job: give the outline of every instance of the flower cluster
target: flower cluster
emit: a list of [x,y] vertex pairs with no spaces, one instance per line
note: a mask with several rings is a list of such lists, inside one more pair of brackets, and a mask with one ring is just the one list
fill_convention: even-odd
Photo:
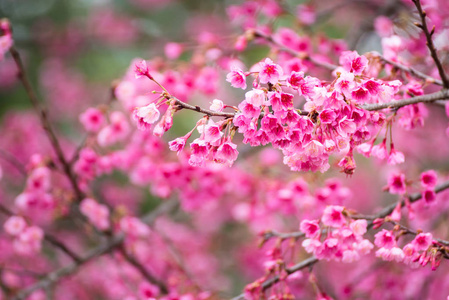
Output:
[[[253,90],[246,93],[244,101],[239,104],[239,112],[235,115],[233,123],[244,136],[244,143],[248,143],[252,146],[264,145],[270,143],[276,148],[281,149],[284,155],[284,161],[292,170],[315,171],[325,172],[329,167],[328,158],[331,153],[342,153],[346,156],[339,163],[345,173],[352,174],[355,168],[355,162],[353,158],[353,149],[369,138],[371,134],[368,125],[382,125],[383,114],[367,112],[358,106],[363,103],[389,101],[397,91],[398,82],[384,82],[362,75],[367,66],[367,59],[354,52],[344,52],[340,61],[342,66],[335,71],[337,78],[329,85],[315,77],[307,76],[301,71],[284,72],[283,68],[267,58],[252,69],[256,75]],[[227,77],[233,87],[245,87],[245,77],[249,74],[235,68]],[[305,116],[294,104],[295,93],[305,99],[304,109],[309,112]],[[269,84],[265,88],[260,84]]]
[[322,227],[321,229],[319,220],[303,220],[300,225],[300,230],[304,233],[307,238],[302,243],[302,245],[308,253],[313,253],[319,259],[340,261],[349,263],[360,259],[362,255],[368,254],[373,247],[371,242],[363,237],[367,230],[367,220],[355,220],[349,221],[344,213],[344,207],[340,206],[328,206],[325,209],[321,218]]
[[380,248],[376,252],[376,256],[382,258],[383,260],[390,261],[402,262],[413,267],[424,266],[430,262],[433,270],[435,270],[440,264],[443,255],[441,251],[438,250],[438,242],[434,240],[431,233],[418,233],[413,240],[402,247],[402,248],[398,246],[397,241],[400,235],[400,229],[395,231],[399,233],[396,236],[394,232],[384,229],[375,235],[375,245]]
[[26,222],[23,217],[19,216],[10,216],[4,224],[4,228],[5,232],[9,234],[13,239],[13,246],[16,252],[23,255],[35,253],[40,251],[41,249],[42,240],[44,236],[44,232],[40,227],[36,226],[28,226]]

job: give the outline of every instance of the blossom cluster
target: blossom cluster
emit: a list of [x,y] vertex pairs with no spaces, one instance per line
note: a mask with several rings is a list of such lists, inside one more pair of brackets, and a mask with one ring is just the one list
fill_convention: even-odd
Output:
[[20,254],[31,254],[35,253],[40,252],[41,248],[42,241],[44,236],[44,232],[40,227],[36,226],[29,226],[23,217],[19,216],[10,216],[7,220],[3,225],[5,232],[9,234],[13,239],[13,246],[16,252]]
[[[308,253],[313,253],[319,259],[340,261],[348,263],[359,260],[361,256],[369,253],[374,246],[371,242],[363,237],[367,230],[367,220],[349,220],[344,214],[344,207],[340,206],[328,206],[324,211],[321,220],[303,220],[300,225],[300,230],[305,233],[306,238],[302,243],[302,245]],[[323,228],[320,227],[320,221],[321,221]]]

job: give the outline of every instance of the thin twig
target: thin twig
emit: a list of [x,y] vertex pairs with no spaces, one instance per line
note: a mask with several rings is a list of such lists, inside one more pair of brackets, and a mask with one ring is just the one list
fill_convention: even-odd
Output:
[[420,0],[412,0],[416,7],[420,16],[421,20],[421,24],[417,23],[415,25],[422,29],[426,37],[426,44],[428,48],[437,68],[442,81],[445,88],[449,88],[449,80],[441,62],[437,54],[437,51],[434,45],[432,38],[435,30],[435,25],[430,32],[427,25],[426,18],[427,14],[422,8]]
[[[300,270],[313,265],[319,261],[316,257],[310,257],[289,268],[284,269],[288,275],[289,275]],[[280,278],[278,274],[262,283],[261,287],[263,292],[269,288],[276,283],[279,282]],[[246,299],[244,293],[241,294],[231,299],[232,300],[241,300]]]
[[[364,215],[358,214],[349,216],[353,219],[362,219],[371,220],[369,224],[369,227],[373,226],[372,225],[372,221],[379,218],[384,218],[389,215],[393,212],[397,205],[397,203],[394,203],[386,207],[376,214],[372,215]],[[434,190],[436,194],[437,193],[441,192],[447,189],[449,189],[449,181],[447,181],[443,183],[436,186]],[[408,200],[410,203],[414,203],[422,198],[422,194],[420,193],[415,193],[409,196],[408,195]],[[405,199],[401,201],[401,207],[403,207],[407,204]]]
[[272,44],[276,46],[282,51],[290,54],[296,57],[298,57],[306,60],[311,62],[316,65],[332,71],[333,70],[339,67],[335,65],[330,63],[322,62],[314,58],[307,54],[296,51],[290,48],[288,48],[273,39],[273,37],[264,33],[259,31],[255,31],[253,35],[257,38],[261,38]]
[[13,165],[23,176],[27,176],[27,172],[25,167],[15,156],[8,152],[0,149],[0,157],[1,157],[6,161]]
[[42,106],[29,81],[22,61],[19,53],[13,46],[9,50],[13,58],[18,69],[18,76],[21,81],[32,104],[34,108],[38,114],[42,125],[47,135],[61,165],[71,184],[76,196],[77,200],[80,201],[84,198],[84,196],[77,182],[76,177],[72,170],[70,165],[65,156],[61,146],[48,118],[48,113],[46,109]]
[[426,82],[431,83],[442,86],[443,82],[439,79],[437,79],[417,70],[411,67],[406,66],[397,62],[388,59],[379,53],[375,51],[369,53],[369,55],[371,55],[378,58],[382,61],[394,67],[412,75],[418,78],[426,80]]

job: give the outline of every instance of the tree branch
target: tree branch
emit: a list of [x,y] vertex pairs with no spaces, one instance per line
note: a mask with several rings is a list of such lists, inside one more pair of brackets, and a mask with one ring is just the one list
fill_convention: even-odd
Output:
[[418,78],[423,79],[427,82],[442,86],[443,82],[440,80],[425,74],[411,67],[408,67],[404,65],[386,58],[379,53],[374,51],[369,53],[373,56],[378,58],[385,63],[386,63],[393,66],[394,67],[412,75]]
[[80,201],[84,198],[83,194],[77,183],[76,177],[71,168],[70,163],[66,159],[58,139],[54,131],[48,118],[48,113],[46,109],[42,106],[32,87],[30,82],[27,77],[25,69],[19,53],[13,46],[9,50],[12,56],[19,71],[18,76],[21,81],[32,104],[34,108],[38,114],[42,125],[47,135],[61,165],[71,184],[76,196],[77,200]]
[[[289,275],[304,268],[309,267],[313,265],[319,261],[316,257],[310,257],[289,268],[284,269],[287,273]],[[263,292],[269,288],[276,283],[279,282],[280,278],[278,274],[262,283],[261,287]],[[231,299],[232,300],[241,300],[246,299],[244,293],[241,294]]]
[[1,150],[0,148],[0,157],[1,157],[15,167],[23,176],[27,176],[27,172],[25,166],[14,156],[10,153],[4,150]]
[[421,24],[414,24],[422,29],[426,37],[426,44],[435,63],[442,81],[445,88],[449,88],[449,80],[440,60],[437,54],[437,51],[432,40],[432,36],[435,30],[435,25],[430,32],[427,25],[426,18],[427,14],[422,8],[420,0],[412,0],[416,7],[420,16],[421,20]]
[[[392,213],[395,208],[396,208],[397,204],[398,203],[394,203],[386,207],[376,214],[372,215],[364,215],[358,214],[349,216],[353,219],[362,219],[371,220],[369,223],[369,227],[373,226],[372,221],[379,218],[384,218]],[[449,189],[449,181],[447,181],[443,183],[436,186],[434,190],[436,194],[437,193],[441,192],[447,189]],[[416,202],[422,198],[422,194],[420,193],[415,193],[409,196],[408,195],[408,200],[411,204],[412,203]],[[401,201],[401,207],[405,207],[406,201],[405,199]]]

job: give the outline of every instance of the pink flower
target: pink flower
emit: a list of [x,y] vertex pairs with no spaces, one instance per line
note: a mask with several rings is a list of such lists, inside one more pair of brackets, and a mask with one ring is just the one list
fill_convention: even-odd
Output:
[[229,138],[228,140],[219,146],[216,153],[214,158],[216,162],[224,163],[229,164],[227,165],[231,166],[238,156],[237,145],[233,143],[232,143]]
[[376,96],[377,95],[381,92],[382,88],[381,89],[381,84],[377,82],[376,81],[371,79],[371,80],[366,81],[364,84],[364,86],[372,96]]
[[111,123],[110,125],[105,127],[98,133],[97,140],[100,146],[108,146],[113,144],[124,139],[128,134],[130,130],[129,125],[126,118],[123,113],[118,111],[115,111],[111,113],[109,118]]
[[314,220],[310,221],[308,220],[303,220],[300,225],[300,230],[309,238],[315,238],[320,232],[319,222],[318,220]]
[[360,56],[356,51],[344,51],[340,57],[340,63],[343,67],[343,68],[349,72],[353,72],[356,75],[361,75],[368,63],[368,59],[364,56]]
[[173,60],[177,59],[181,55],[184,50],[182,45],[178,43],[170,42],[165,45],[164,50],[166,57]]
[[389,192],[393,194],[405,194],[406,190],[405,175],[401,173],[399,174],[391,174],[388,179],[388,184]]
[[429,205],[430,204],[434,203],[434,202],[436,199],[436,194],[434,190],[432,189],[427,189],[422,192],[422,198],[423,198],[425,203]]
[[23,232],[27,225],[26,222],[23,217],[17,216],[12,216],[8,218],[8,219],[4,224],[4,228],[5,232],[9,234],[9,235],[16,236]]
[[321,246],[321,242],[319,240],[315,239],[305,239],[302,243],[302,247],[304,248],[307,253],[312,253],[316,251]]
[[51,186],[51,171],[46,167],[40,167],[33,170],[27,180],[27,190],[36,192],[46,192],[50,190]]
[[14,242],[14,247],[19,253],[28,254],[40,251],[43,237],[44,237],[44,232],[40,227],[34,226],[30,226],[20,233],[18,237]]
[[80,115],[79,119],[86,131],[91,132],[97,132],[100,130],[104,123],[104,118],[103,113],[99,110],[95,108],[88,108],[85,112]]
[[10,24],[8,20],[6,19],[0,19],[0,61],[2,61],[6,52],[12,47],[13,43],[12,34]]
[[360,103],[364,102],[368,100],[369,94],[367,89],[363,87],[359,87],[358,89],[352,91],[351,95],[354,100],[356,100],[356,102]]
[[85,198],[80,205],[80,210],[82,214],[86,216],[91,223],[100,230],[106,230],[110,227],[109,216],[109,211],[106,205],[98,204],[94,199],[89,198]]
[[388,17],[384,16],[380,16],[376,18],[374,22],[374,26],[375,30],[380,37],[387,37],[392,35],[393,33],[393,22]]
[[224,108],[224,105],[222,101],[217,99],[214,99],[212,102],[211,107],[210,105],[210,110],[217,112],[222,112]]
[[230,82],[232,87],[246,89],[247,86],[246,81],[246,77],[242,70],[238,69],[239,68],[234,68],[231,72],[227,74],[227,76],[226,81]]
[[343,214],[344,207],[340,206],[327,206],[324,210],[323,215],[321,219],[324,225],[333,227],[338,228],[343,227],[346,223],[346,219]]
[[324,151],[324,146],[320,142],[316,140],[312,140],[304,147],[305,149],[305,153],[309,156],[314,157],[318,157],[322,155]]
[[399,164],[404,162],[405,158],[403,153],[395,150],[393,143],[391,143],[391,147],[390,154],[387,161],[388,164],[393,165]]
[[385,159],[387,156],[387,152],[388,154],[386,147],[386,139],[384,139],[380,144],[373,146],[372,145],[371,153],[372,155],[377,157],[380,159]]
[[259,107],[265,103],[266,96],[264,91],[258,89],[254,89],[250,91],[249,90],[246,94],[245,92],[245,100],[246,102],[251,104],[256,107]]
[[139,285],[139,293],[143,300],[144,299],[156,299],[159,295],[160,291],[158,287],[154,285],[147,282],[143,282],[143,283]]
[[259,65],[260,69],[259,74],[259,79],[260,83],[264,84],[269,82],[272,84],[276,84],[280,78],[283,74],[283,70],[282,69],[279,65],[275,64],[274,64],[272,60],[268,58],[266,58],[264,62],[260,62]]
[[342,72],[339,77],[335,83],[335,90],[339,92],[349,92],[353,89],[355,85],[354,80],[354,74],[352,73],[346,72]]
[[176,151],[178,155],[184,149],[187,139],[190,138],[191,134],[191,132],[188,133],[188,134],[183,137],[176,138],[176,139],[169,142],[169,149],[172,151]]
[[359,219],[361,220],[356,220],[350,223],[350,228],[354,233],[355,234],[361,236],[366,233],[367,229],[367,221],[363,219]]
[[385,248],[381,248],[377,251],[376,252],[376,256],[381,258],[387,261],[392,261],[394,260],[398,262],[402,262],[404,260],[405,256],[403,250],[397,247],[394,247],[390,249]]
[[145,128],[146,125],[155,123],[159,118],[160,117],[160,113],[155,104],[151,103],[149,105],[135,109],[134,112],[133,116],[136,121],[140,124],[139,128]]
[[434,170],[431,170],[421,173],[421,185],[425,188],[433,189],[436,186],[437,182],[437,175],[435,171]]
[[149,79],[153,79],[153,78],[149,73],[149,69],[145,60],[142,60],[142,61],[135,64],[134,69],[136,79],[141,77],[144,76],[148,77]]
[[139,219],[135,217],[131,217],[127,216],[129,217],[125,217],[120,220],[120,229],[126,234],[133,237],[138,237],[142,238],[148,236],[150,232],[150,228]]
[[396,241],[394,236],[392,232],[384,229],[382,231],[378,232],[375,236],[375,240],[374,242],[377,247],[381,248],[385,248],[390,249],[396,246]]
[[424,251],[428,249],[428,248],[432,243],[433,237],[431,233],[419,233],[411,243],[416,247],[414,248],[418,251]]

